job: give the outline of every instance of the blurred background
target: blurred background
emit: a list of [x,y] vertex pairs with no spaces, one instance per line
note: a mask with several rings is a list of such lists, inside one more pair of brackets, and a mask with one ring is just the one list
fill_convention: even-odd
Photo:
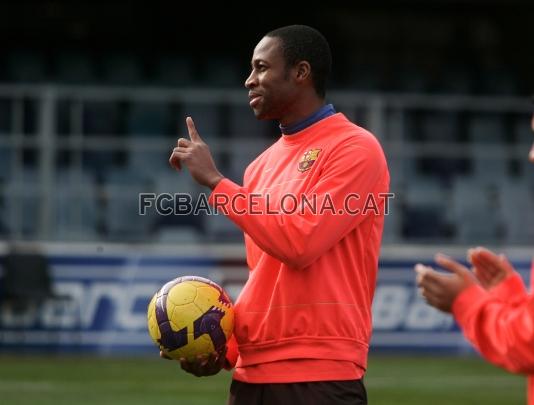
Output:
[[[0,351],[8,356],[0,359],[0,392],[13,399],[21,386],[8,379],[8,372],[21,363],[8,357],[14,353],[137,354],[156,353],[146,331],[145,309],[150,296],[167,280],[185,274],[203,275],[223,284],[235,299],[247,275],[241,232],[223,216],[157,215],[154,210],[139,216],[139,193],[189,193],[196,198],[202,190],[184,173],[177,173],[168,166],[168,158],[177,138],[186,134],[185,117],[191,114],[223,174],[240,183],[245,166],[280,136],[277,123],[256,121],[249,107],[244,81],[248,74],[253,48],[265,33],[280,26],[298,23],[316,27],[330,40],[334,62],[327,100],[354,122],[372,131],[380,139],[387,156],[395,195],[386,224],[374,313],[373,350],[399,353],[434,352],[473,354],[452,319],[427,307],[416,294],[411,268],[416,261],[430,262],[438,249],[462,259],[468,246],[485,244],[507,252],[527,280],[534,236],[534,167],[528,167],[527,154],[534,137],[529,127],[533,108],[529,95],[534,92],[533,2],[516,0],[362,1],[344,4],[310,5],[294,10],[274,4],[185,4],[181,2],[142,2],[34,1],[0,2],[0,265]],[[503,403],[489,385],[479,391],[489,369],[473,370],[472,386],[463,378],[467,402],[473,390],[487,396],[486,403]],[[382,377],[368,379],[372,393],[395,388],[388,375],[394,366],[386,356]],[[413,387],[413,404],[425,375],[423,364],[398,386]],[[452,385],[436,386],[426,382],[430,396],[439,393],[448,402]],[[498,374],[500,384],[522,395],[517,380]],[[451,370],[451,377],[471,369],[464,364]],[[20,367],[23,383],[29,368]],[[34,388],[40,376],[28,377]],[[153,370],[169,370],[158,364]],[[133,367],[116,366],[122,372]]]
[[[247,164],[280,135],[276,123],[256,121],[249,108],[243,83],[248,73],[253,48],[263,34],[276,27],[301,21],[319,28],[330,41],[335,61],[328,101],[360,125],[370,129],[381,140],[389,160],[393,190],[396,194],[384,238],[387,243],[528,243],[534,232],[534,223],[531,190],[534,174],[525,158],[526,145],[532,140],[528,117],[533,108],[526,98],[534,89],[534,56],[531,52],[533,5],[528,2],[472,1],[409,2],[391,1],[281,13],[276,8],[231,14],[221,5],[209,10],[176,3],[23,1],[2,3],[0,17],[2,52],[0,63],[0,235],[9,240],[158,242],[163,241],[241,241],[241,232],[227,221],[208,221],[204,218],[159,218],[154,215],[139,218],[136,199],[139,192],[200,192],[187,175],[175,174],[166,161],[177,137],[185,133],[184,116],[193,116],[203,137],[209,142],[222,173],[239,182]],[[520,220],[510,208],[520,200],[526,217]],[[225,18],[214,18],[221,11]]]

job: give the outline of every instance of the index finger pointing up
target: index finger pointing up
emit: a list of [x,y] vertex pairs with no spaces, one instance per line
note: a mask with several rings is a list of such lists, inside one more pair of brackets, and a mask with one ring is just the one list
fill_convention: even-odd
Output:
[[186,122],[188,129],[190,139],[194,142],[198,142],[202,141],[202,140],[199,135],[192,118],[187,116],[186,121]]

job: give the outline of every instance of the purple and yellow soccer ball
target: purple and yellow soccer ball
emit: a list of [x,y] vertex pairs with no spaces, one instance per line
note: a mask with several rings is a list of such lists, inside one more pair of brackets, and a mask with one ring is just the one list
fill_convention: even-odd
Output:
[[184,276],[172,280],[167,283],[154,295],[149,304],[147,313],[149,334],[156,345],[168,356],[175,359],[185,358],[191,361],[200,355],[207,355],[214,352],[221,352],[232,335],[234,322],[234,311],[232,303],[229,297],[221,287],[212,281],[205,278],[193,276]]

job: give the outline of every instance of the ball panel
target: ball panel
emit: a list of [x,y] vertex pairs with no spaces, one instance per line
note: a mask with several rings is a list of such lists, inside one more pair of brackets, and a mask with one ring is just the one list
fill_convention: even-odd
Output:
[[193,334],[188,334],[187,336],[188,342],[192,342],[191,343],[181,348],[171,351],[166,351],[166,354],[170,357],[174,359],[186,358],[189,362],[195,360],[198,356],[202,355],[206,355],[211,353],[215,351],[212,343],[208,335],[204,335],[196,339],[195,340]]
[[234,321],[234,312],[233,308],[228,308],[225,312],[225,314],[221,321],[221,326],[226,336],[227,340],[229,340],[233,333]]
[[167,304],[169,314],[169,318],[174,325],[176,325],[175,331],[176,331],[185,327],[192,327],[194,320],[202,315],[202,311],[193,303],[190,303],[185,305],[174,306]]
[[190,282],[182,282],[171,287],[168,292],[167,301],[167,305],[171,304],[176,306],[188,304],[194,302],[197,296],[197,287]]
[[161,337],[161,336],[155,313],[155,309],[156,295],[154,295],[149,303],[147,313],[149,334],[151,338],[155,343],[159,345],[158,341]]
[[213,306],[217,307],[222,306],[219,300],[220,292],[210,286],[202,285],[197,288],[198,293],[195,299],[195,304],[205,311]]

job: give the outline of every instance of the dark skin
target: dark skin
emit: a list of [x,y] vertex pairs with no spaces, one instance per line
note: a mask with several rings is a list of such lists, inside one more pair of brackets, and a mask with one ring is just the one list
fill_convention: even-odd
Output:
[[[203,377],[217,374],[226,364],[226,348],[221,353],[213,352],[205,356],[199,355],[195,360],[191,361],[185,358],[178,359],[183,370],[198,377]],[[160,357],[169,360],[173,360],[164,352],[160,350]]]
[[[251,63],[252,69],[251,73],[245,82],[245,86],[249,91],[250,105],[256,117],[261,120],[278,120],[282,126],[290,125],[306,118],[319,109],[324,103],[324,99],[317,94],[313,85],[311,67],[307,61],[301,61],[294,66],[286,67],[279,38],[264,37],[255,48]],[[180,138],[169,159],[170,166],[180,171],[185,164],[191,175],[198,183],[213,190],[224,177],[217,169],[208,146],[202,139],[195,126],[191,117],[186,117],[186,123],[190,139]]]
[[189,134],[189,140],[184,138],[179,138],[169,160],[170,165],[177,170],[181,170],[183,164],[187,167],[192,177],[200,184],[208,187],[213,190],[215,187],[224,177],[217,169],[208,146],[201,138],[197,130],[191,117],[186,117],[186,123]]
[[441,267],[448,270],[450,274],[438,272],[430,267],[418,263],[415,267],[417,284],[422,295],[429,304],[444,312],[451,312],[453,303],[458,295],[464,290],[475,284],[479,284],[487,290],[491,290],[508,277],[516,272],[506,257],[502,254],[498,255],[482,246],[468,250],[468,261],[473,265],[471,270],[460,263],[446,256],[438,254],[435,262]]
[[438,254],[435,258],[436,263],[443,268],[451,272],[451,274],[437,272],[433,268],[419,264],[414,267],[417,274],[416,280],[420,290],[421,294],[429,304],[444,312],[451,312],[453,303],[458,294],[462,291],[477,283],[476,277],[471,271],[461,264],[454,260],[442,254]]
[[473,271],[481,285],[486,289],[490,290],[495,287],[516,271],[514,269],[506,257],[502,254],[498,255],[488,249],[481,247],[468,250],[468,259],[473,266]]
[[286,66],[279,38],[264,37],[255,48],[251,62],[251,72],[244,85],[249,91],[250,104],[256,117],[261,120],[277,120],[283,126],[287,126],[302,120],[312,114],[324,105],[324,99],[317,94],[313,85],[311,67],[307,61],[300,61],[294,66]]
[[[257,119],[262,120],[277,120],[282,126],[287,126],[305,119],[324,105],[324,98],[319,96],[316,92],[313,84],[311,67],[308,61],[301,61],[293,66],[286,66],[279,38],[265,37],[255,47],[251,62],[251,72],[244,85],[249,91],[249,103]],[[208,146],[200,136],[191,117],[186,117],[186,123],[190,139],[180,138],[170,157],[169,164],[179,172],[185,165],[196,182],[213,190],[224,177],[217,169]],[[200,356],[194,361],[178,359],[183,370],[196,376],[207,376],[217,374],[225,365],[226,348],[221,354],[213,353],[207,356]],[[164,352],[160,352],[162,358],[170,359]]]

